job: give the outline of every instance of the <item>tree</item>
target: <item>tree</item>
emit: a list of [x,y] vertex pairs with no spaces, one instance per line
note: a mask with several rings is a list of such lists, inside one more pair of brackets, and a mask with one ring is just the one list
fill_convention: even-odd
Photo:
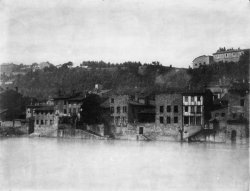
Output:
[[19,93],[17,91],[11,90],[7,90],[0,95],[0,108],[3,109],[7,109],[6,118],[5,120],[12,120],[18,118],[22,118],[24,117],[25,109],[26,106],[31,103],[31,98],[25,97],[24,97]]
[[81,107],[81,122],[88,124],[88,125],[97,124],[103,123],[103,113],[102,109],[100,105],[101,104],[101,100],[99,96],[94,94],[89,94],[83,101],[83,103]]

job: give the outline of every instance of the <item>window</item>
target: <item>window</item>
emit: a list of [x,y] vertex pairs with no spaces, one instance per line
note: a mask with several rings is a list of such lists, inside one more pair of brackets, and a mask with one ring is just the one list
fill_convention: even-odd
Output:
[[225,117],[225,113],[221,113],[221,117]]
[[195,113],[195,107],[193,106],[191,106],[191,113]]
[[64,114],[68,113],[67,112],[66,108],[65,110],[64,108]]
[[197,96],[197,101],[201,101],[201,97],[199,96]]
[[71,108],[69,108],[69,113],[71,113]]
[[127,107],[125,106],[123,106],[123,113],[127,113]]
[[184,123],[185,125],[189,124],[189,117],[188,116],[184,116]]
[[111,107],[110,110],[111,113],[114,113],[114,107]]
[[120,126],[120,117],[116,117],[115,120],[116,125],[119,126]]
[[199,116],[197,117],[196,118],[196,125],[201,125],[201,117]]
[[120,113],[120,107],[118,105],[117,109],[117,113]]
[[185,96],[185,102],[188,102],[188,96]]
[[160,113],[163,113],[164,109],[164,107],[162,106],[160,106]]
[[41,125],[45,124],[44,123],[43,119],[42,121],[41,119]]
[[54,124],[53,123],[52,119],[51,121],[50,119],[50,125]]
[[195,125],[195,120],[194,116],[190,116],[190,123],[191,125]]
[[188,106],[185,106],[184,110],[186,111],[184,112],[188,112]]
[[38,125],[39,124],[39,120],[36,120],[36,124]]
[[174,117],[174,123],[178,123],[178,117]]
[[197,106],[197,113],[201,113],[201,106]]
[[235,119],[237,115],[235,114],[237,113],[234,113],[232,114],[234,119]]
[[240,102],[240,106],[244,106],[244,99],[241,99]]
[[111,103],[114,103],[114,98],[111,98]]
[[174,107],[174,112],[177,113],[178,113],[178,106],[176,104]]
[[171,106],[169,104],[167,107],[167,112],[171,112]]
[[171,123],[171,119],[168,115],[167,117],[167,124],[170,124]]
[[124,118],[123,116],[122,121],[123,125],[126,126],[127,121],[125,116]]
[[160,117],[160,123],[163,124],[163,117]]
[[191,102],[194,102],[194,98],[195,97],[191,96]]
[[65,101],[64,99],[64,105],[68,104],[67,103],[66,99]]

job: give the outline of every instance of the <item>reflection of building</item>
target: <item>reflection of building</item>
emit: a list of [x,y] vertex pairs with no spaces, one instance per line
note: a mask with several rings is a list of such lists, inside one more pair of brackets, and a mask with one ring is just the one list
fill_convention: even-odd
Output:
[[170,132],[167,134],[178,134],[179,132],[182,128],[182,95],[180,94],[175,93],[171,94],[170,93],[166,94],[160,94],[155,96],[156,114],[156,126],[161,128],[165,132]]
[[199,68],[200,66],[207,65],[211,64],[213,61],[213,57],[211,56],[204,55],[200,56],[194,59],[193,62],[193,68]]
[[241,48],[235,49],[230,49],[220,48],[217,52],[213,54],[214,63],[215,62],[238,62],[241,56],[242,55],[244,54],[244,50],[239,49]]

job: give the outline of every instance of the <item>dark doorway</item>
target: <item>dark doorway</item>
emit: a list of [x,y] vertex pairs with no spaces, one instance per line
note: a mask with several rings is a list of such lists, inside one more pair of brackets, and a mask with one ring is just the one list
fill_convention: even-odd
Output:
[[232,141],[236,141],[236,131],[234,130],[232,130],[231,135],[231,139]]
[[143,134],[143,127],[139,127],[139,134]]
[[30,134],[34,132],[34,122],[35,122],[34,118],[30,118],[28,124],[29,124],[28,129],[28,133]]

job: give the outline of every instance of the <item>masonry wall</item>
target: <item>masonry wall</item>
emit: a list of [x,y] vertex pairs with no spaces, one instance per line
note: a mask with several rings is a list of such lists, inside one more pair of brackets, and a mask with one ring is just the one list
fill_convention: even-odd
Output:
[[[179,132],[182,128],[182,95],[180,94],[162,94],[160,95],[156,95],[155,99],[156,109],[156,118],[155,122],[156,126],[156,131],[161,133],[161,135],[166,136],[171,136],[171,135],[175,136],[179,134]],[[174,109],[175,106],[178,107],[178,112],[175,112]],[[170,108],[170,111],[167,109]],[[173,120],[177,119],[177,121]]]
[[245,52],[243,51],[233,51],[231,52],[224,52],[213,54],[213,58],[215,62],[221,62],[219,61],[226,62],[238,62],[240,58],[240,56]]
[[[242,124],[244,123],[240,124],[240,123],[238,124],[235,123],[231,124],[227,124],[226,134],[227,140],[228,142],[235,141],[237,143],[243,143],[247,141],[249,137],[249,124]],[[236,133],[236,135],[235,140],[232,140],[232,136],[234,130]]]
[[[239,117],[238,115],[244,114],[243,115],[243,117],[249,120],[249,93],[245,94],[246,95],[242,95],[240,94],[235,92],[231,92],[230,94],[229,92],[229,106],[228,104],[229,110],[228,109],[229,115],[229,117],[233,119]],[[244,105],[241,105],[241,100],[245,101],[244,102]]]
[[193,60],[193,68],[198,68],[203,65],[207,65],[211,63],[211,56],[199,56],[201,57],[197,57],[197,58]]
[[[110,108],[113,112],[111,115],[113,119],[113,124],[118,127],[117,130],[118,132],[116,133],[119,133],[120,129],[119,127],[126,127],[128,123],[129,119],[129,113],[128,115],[129,110],[129,106],[128,102],[129,100],[129,96],[127,95],[115,95],[110,98]],[[118,108],[119,106],[120,110],[118,112]]]

